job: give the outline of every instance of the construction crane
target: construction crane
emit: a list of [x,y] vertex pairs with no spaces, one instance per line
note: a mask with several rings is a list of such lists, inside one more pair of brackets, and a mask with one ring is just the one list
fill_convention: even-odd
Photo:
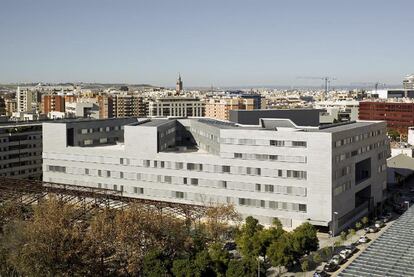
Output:
[[302,79],[317,80],[323,80],[324,82],[324,99],[327,96],[331,80],[336,80],[336,78],[334,77],[325,76],[323,77],[314,77],[304,76],[306,77],[301,76],[303,77],[298,77],[298,79]]
[[385,83],[375,82],[366,82],[362,83],[352,83],[349,85],[354,86],[358,86],[369,87],[373,87],[375,90],[376,93],[378,89],[378,87],[382,86],[380,87],[385,87],[386,85]]

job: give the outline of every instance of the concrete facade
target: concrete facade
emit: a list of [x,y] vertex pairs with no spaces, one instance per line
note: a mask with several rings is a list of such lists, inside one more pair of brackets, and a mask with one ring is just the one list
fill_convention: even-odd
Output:
[[[44,146],[43,161],[43,177],[46,181],[120,190],[126,196],[163,201],[205,205],[213,203],[232,203],[243,216],[252,215],[265,224],[270,224],[276,216],[286,228],[293,228],[304,222],[326,227],[334,225],[336,233],[374,208],[381,202],[386,179],[386,161],[380,154],[388,150],[384,122],[361,122],[323,127],[280,127],[275,130],[274,125],[295,126],[291,121],[288,125],[284,120],[261,120],[261,126],[245,126],[204,118],[188,118],[184,119],[135,119],[123,127],[124,135],[116,145],[90,145],[86,148],[84,143],[67,143],[72,123],[43,123]],[[76,128],[80,130],[87,129],[79,121]],[[79,141],[87,140],[89,134],[85,133]],[[111,122],[103,120],[98,123],[102,125]]]

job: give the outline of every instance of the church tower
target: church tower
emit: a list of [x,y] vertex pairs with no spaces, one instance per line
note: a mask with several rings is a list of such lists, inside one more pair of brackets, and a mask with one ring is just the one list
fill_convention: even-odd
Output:
[[176,83],[176,92],[177,94],[181,92],[183,89],[183,84],[180,73],[179,75]]

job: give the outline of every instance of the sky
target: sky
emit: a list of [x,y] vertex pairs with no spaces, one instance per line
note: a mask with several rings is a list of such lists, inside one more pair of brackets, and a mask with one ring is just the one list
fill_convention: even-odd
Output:
[[344,1],[298,0],[130,0],[0,0],[0,83],[31,82],[88,82],[149,84],[161,86],[174,86],[178,73],[182,75],[184,86],[236,86],[319,85],[320,80],[300,79],[299,76],[331,76],[336,78],[332,85],[379,81],[388,84],[401,84],[403,77],[414,72],[413,48],[414,44],[414,0],[348,0]]

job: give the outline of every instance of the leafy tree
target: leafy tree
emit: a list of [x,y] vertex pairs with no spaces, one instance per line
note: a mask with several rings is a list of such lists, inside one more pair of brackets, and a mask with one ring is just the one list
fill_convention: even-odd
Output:
[[229,253],[223,249],[222,245],[218,243],[214,243],[209,247],[208,251],[210,256],[211,262],[211,266],[217,276],[224,276],[227,270],[227,267],[230,260]]
[[388,131],[388,135],[391,139],[395,141],[396,140],[400,137],[400,133],[397,130],[391,129],[389,130]]
[[173,261],[172,271],[175,277],[185,277],[200,276],[196,274],[196,270],[189,258],[185,258],[183,259],[178,259]]
[[303,272],[306,272],[310,270],[310,265],[308,260],[304,260],[301,264],[301,268]]
[[351,229],[348,230],[348,234],[351,236],[354,236],[356,234],[356,230],[351,228]]
[[345,241],[347,237],[347,233],[344,231],[343,230],[340,234],[340,239],[343,241]]
[[362,228],[362,223],[358,221],[357,223],[356,221],[355,227],[358,231],[359,230]]
[[314,226],[307,222],[297,227],[292,233],[293,246],[293,250],[296,252],[295,255],[297,259],[306,254],[308,254],[312,251],[316,251],[319,246],[319,241],[317,237],[317,231]]
[[259,253],[260,244],[256,243],[257,235],[259,232],[263,230],[263,226],[258,223],[258,220],[250,216],[245,219],[245,223],[242,227],[240,232],[237,237],[236,240],[237,245],[241,253],[245,257],[256,258]]
[[166,276],[168,272],[169,265],[168,262],[169,260],[164,256],[160,250],[150,250],[143,260],[143,274],[144,276],[153,277]]
[[273,266],[280,266],[291,267],[295,261],[294,250],[292,246],[292,241],[293,239],[291,233],[284,233],[278,240],[273,242],[269,247],[267,251],[267,255],[270,261]]
[[361,221],[363,225],[363,226],[367,226],[369,222],[369,221],[368,217],[363,217]]
[[227,237],[230,228],[229,224],[230,222],[237,223],[240,221],[240,216],[236,211],[233,205],[218,205],[209,207],[205,213],[206,219],[206,231],[212,241],[221,241]]
[[34,209],[33,219],[24,224],[19,237],[21,243],[19,247],[12,249],[10,254],[11,262],[20,275],[31,276],[51,276],[74,275],[84,275],[86,268],[82,255],[83,253],[87,253],[88,249],[85,249],[83,243],[83,227],[76,219],[79,215],[74,205],[66,204],[55,198],[50,199],[38,205]]
[[[253,258],[244,258],[240,260],[231,260],[229,263],[228,268],[226,273],[226,277],[241,277],[239,276],[256,277],[258,274],[258,260]],[[265,276],[265,269],[262,263],[260,261],[260,273],[259,271],[260,276]]]
[[321,256],[317,251],[313,256],[313,260],[315,264],[319,265],[322,261],[323,260]]

